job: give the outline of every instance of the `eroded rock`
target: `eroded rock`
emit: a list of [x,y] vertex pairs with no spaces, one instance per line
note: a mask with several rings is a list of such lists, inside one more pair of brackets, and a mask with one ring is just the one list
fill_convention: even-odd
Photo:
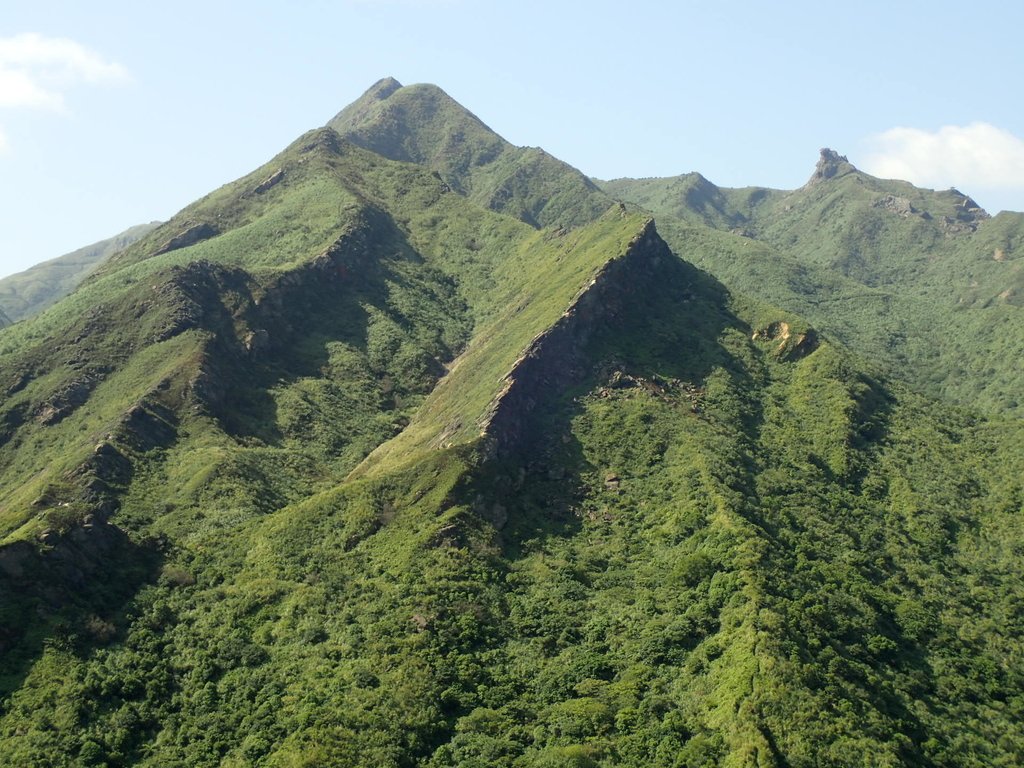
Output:
[[179,234],[171,238],[157,248],[153,255],[159,255],[190,246],[219,234],[218,230],[211,224],[204,222],[191,225]]

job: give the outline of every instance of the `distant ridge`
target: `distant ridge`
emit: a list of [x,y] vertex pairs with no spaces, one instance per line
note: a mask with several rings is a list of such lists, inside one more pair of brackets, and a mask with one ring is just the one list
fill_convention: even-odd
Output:
[[728,285],[800,313],[820,329],[849,346],[871,364],[929,394],[993,412],[1024,413],[1024,384],[1015,361],[1024,357],[1024,276],[1020,260],[1024,253],[1024,213],[1003,212],[993,218],[970,197],[957,189],[933,190],[918,188],[905,181],[878,179],[858,169],[841,153],[824,147],[806,184],[793,191],[719,187],[694,173],[669,178],[623,179],[597,183],[611,195],[655,213],[662,234],[676,252],[685,253],[698,225],[722,232],[722,247],[696,262]]
[[100,264],[111,255],[133,243],[157,227],[160,221],[134,226],[112,237],[97,242],[56,258],[38,264],[22,272],[0,279],[0,313],[4,313],[11,322],[19,321],[41,312],[71,292]]

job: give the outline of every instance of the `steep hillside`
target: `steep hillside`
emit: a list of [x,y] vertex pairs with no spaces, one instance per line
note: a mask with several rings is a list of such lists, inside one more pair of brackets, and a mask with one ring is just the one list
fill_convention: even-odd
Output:
[[[665,237],[676,247],[701,224],[731,233],[734,239],[701,265],[731,285],[801,313],[885,372],[901,377],[923,392],[984,409],[1019,414],[1024,406],[1024,383],[1014,362],[1024,355],[1024,314],[1021,303],[1024,281],[1020,252],[1024,228],[1024,214],[1004,212],[992,218],[961,192],[920,190],[905,182],[881,180],[860,172],[835,152],[826,149],[807,185],[792,192],[756,189],[720,189],[694,174],[673,179],[619,180],[602,184],[608,192],[658,214]],[[740,245],[739,237],[756,241],[758,246]]]
[[[208,195],[100,266],[78,290],[45,313],[0,331],[0,765],[303,766],[1012,766],[1024,759],[1023,528],[1024,435],[1019,421],[995,421],[933,402],[869,372],[800,317],[734,292],[693,264],[777,253],[772,246],[697,223],[672,223],[673,253],[653,220],[615,204],[577,226],[540,227],[457,186],[430,159],[394,160],[322,127],[305,135],[266,165]],[[342,115],[354,116],[406,91],[384,81]],[[418,122],[400,127],[411,146],[427,146],[438,137]],[[725,218],[742,209],[726,194],[716,209]]]
[[74,290],[96,266],[111,255],[123,249],[155,228],[159,223],[154,222],[133,227],[117,235],[32,267],[20,273],[0,279],[0,325],[4,315],[12,322],[25,319],[44,310]]

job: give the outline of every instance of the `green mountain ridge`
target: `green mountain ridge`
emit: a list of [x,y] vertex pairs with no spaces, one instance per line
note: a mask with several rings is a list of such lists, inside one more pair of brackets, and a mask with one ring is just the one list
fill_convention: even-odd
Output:
[[[678,766],[1017,765],[1024,754],[1022,632],[1022,423],[1009,410],[990,418],[920,395],[883,366],[871,371],[819,327],[761,300],[767,292],[809,300],[796,283],[767,283],[782,261],[838,292],[866,278],[812,262],[811,238],[796,226],[821,204],[862,206],[854,170],[832,173],[796,193],[719,190],[701,177],[671,183],[696,192],[656,221],[596,190],[569,165],[507,144],[438,89],[381,81],[327,126],[307,133],[258,170],[213,192],[100,265],[75,292],[51,308],[0,333],[0,765]],[[699,266],[734,264],[759,269],[759,290],[743,294]],[[653,210],[660,187],[652,182],[638,206]],[[779,244],[787,227],[801,247],[788,254]],[[767,209],[792,216],[773,230]]]
[[157,226],[158,222],[134,226],[110,238],[102,240],[59,257],[38,264],[22,272],[0,279],[0,325],[24,319],[44,310],[70,293],[106,258],[129,245]]
[[807,186],[790,192],[760,189],[721,189],[693,174],[669,179],[619,180],[601,184],[609,193],[654,212],[670,245],[677,247],[694,226],[706,226],[757,242],[763,248],[722,248],[723,257],[698,263],[728,284],[798,312],[887,373],[902,378],[928,394],[994,412],[1018,413],[1024,398],[1021,379],[1013,363],[1024,351],[1024,318],[1020,302],[1024,277],[1019,259],[1024,214],[1004,212],[992,218],[958,190],[936,192],[916,188],[905,182],[876,179],[859,171],[832,150],[825,150]]

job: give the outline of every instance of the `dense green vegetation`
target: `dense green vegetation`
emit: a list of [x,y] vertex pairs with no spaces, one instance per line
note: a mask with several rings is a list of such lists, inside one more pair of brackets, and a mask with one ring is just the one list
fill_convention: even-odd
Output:
[[20,320],[41,312],[74,290],[97,265],[114,253],[123,249],[158,226],[158,222],[132,227],[117,235],[32,267],[20,273],[0,279],[0,325]]
[[[326,128],[308,133],[258,171],[212,193],[101,265],[76,292],[41,314],[0,331],[0,765],[163,766],[1012,766],[1024,763],[1024,583],[1018,569],[1024,549],[1024,429],[1009,405],[993,417],[925,397],[811,328],[799,315],[734,291],[696,265],[748,264],[760,294],[807,298],[800,281],[836,292],[915,279],[916,270],[882,259],[840,269],[793,223],[773,231],[757,211],[783,205],[784,193],[717,191],[699,177],[680,182],[709,203],[685,205],[659,225],[596,194],[567,166],[506,144],[436,88],[382,81]],[[812,207],[824,188],[856,173],[846,169],[802,190]],[[1015,226],[995,219],[985,242],[1011,242]],[[514,206],[481,191],[500,178]],[[649,183],[646,208],[675,183]],[[801,267],[778,286],[776,262]],[[760,238],[722,230],[764,225]],[[830,206],[859,204],[840,188]]]

